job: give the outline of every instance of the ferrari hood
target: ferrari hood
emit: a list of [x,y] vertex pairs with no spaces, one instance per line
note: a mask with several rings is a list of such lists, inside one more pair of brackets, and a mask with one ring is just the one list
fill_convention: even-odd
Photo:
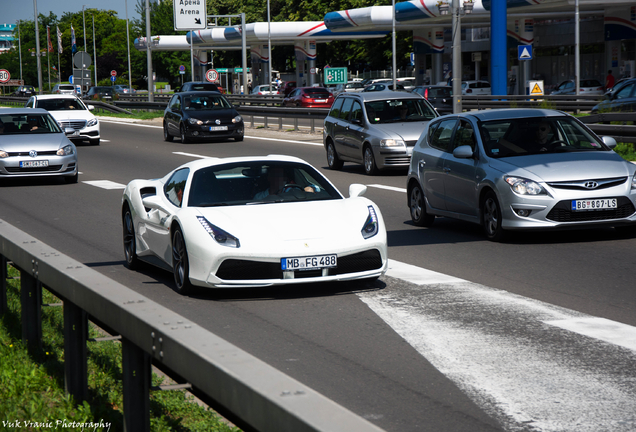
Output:
[[329,241],[336,241],[340,242],[355,233],[359,236],[369,213],[368,206],[371,202],[363,198],[323,201],[280,203],[204,208],[199,208],[198,212],[211,223],[233,235],[241,240],[241,245],[271,245],[283,242],[304,242],[312,240]]

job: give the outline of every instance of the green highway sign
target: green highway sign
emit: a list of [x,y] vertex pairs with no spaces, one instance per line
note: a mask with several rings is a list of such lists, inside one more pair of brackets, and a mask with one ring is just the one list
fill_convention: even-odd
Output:
[[216,68],[215,70],[219,73],[228,73],[229,71],[229,69],[227,68]]
[[331,84],[343,84],[347,83],[348,73],[346,67],[341,67],[335,68],[332,67],[324,69],[324,82],[326,85]]

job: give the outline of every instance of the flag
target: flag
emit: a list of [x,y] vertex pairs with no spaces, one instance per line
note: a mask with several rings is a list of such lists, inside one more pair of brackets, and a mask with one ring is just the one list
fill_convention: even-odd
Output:
[[47,26],[47,38],[48,52],[52,52],[54,51],[53,46],[51,40],[50,28],[51,27]]
[[73,28],[71,24],[71,37],[72,49],[72,53],[76,53],[77,51],[76,41],[74,28]]
[[56,27],[57,31],[58,47],[58,53],[62,53],[63,52],[62,43],[62,34],[58,27]]

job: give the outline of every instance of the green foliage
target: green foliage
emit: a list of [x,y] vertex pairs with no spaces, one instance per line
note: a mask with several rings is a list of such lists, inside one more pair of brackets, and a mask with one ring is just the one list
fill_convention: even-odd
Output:
[[[46,52],[47,44],[46,25],[50,26],[53,51],[41,58],[43,87],[45,91],[60,81],[66,81],[73,74],[71,44],[71,24],[75,30],[77,49],[86,52],[91,56],[92,64],[89,68],[93,79],[96,64],[98,82],[109,79],[111,70],[118,71],[117,82],[128,84],[128,51],[130,51],[132,84],[137,88],[147,88],[147,54],[134,48],[134,38],[146,35],[146,22],[145,0],[137,0],[135,17],[129,24],[130,45],[127,45],[126,17],[118,17],[114,10],[85,9],[85,15],[81,12],[65,13],[59,17],[52,13],[38,15],[40,51]],[[373,70],[384,69],[391,61],[391,37],[377,39],[338,41],[318,45],[317,67],[332,66],[347,66],[352,70]],[[280,0],[271,0],[270,5],[271,22],[296,21],[321,21],[327,12],[379,5],[391,5],[389,0],[370,2],[366,0],[301,0],[297,2],[284,2]],[[173,87],[180,85],[182,77],[178,69],[180,65],[186,66],[186,77],[190,76],[190,53],[186,51],[157,51],[152,53],[153,68],[158,80],[166,81]],[[246,13],[246,23],[267,21],[267,0],[222,0],[214,1],[208,0],[208,15],[222,15]],[[14,38],[21,37],[22,76],[26,84],[38,86],[37,57],[31,55],[36,50],[34,21],[20,21],[20,34],[15,29]],[[186,35],[173,29],[173,0],[159,1],[150,0],[151,35]],[[295,56],[293,46],[275,45],[272,51],[272,65],[275,70],[290,71],[295,69]],[[407,66],[412,48],[411,32],[397,32],[398,68]],[[219,67],[241,67],[241,50],[214,51],[214,66]],[[17,46],[3,56],[3,66],[14,77],[20,77],[20,57]],[[56,26],[62,33],[63,51],[58,60]],[[227,20],[220,19],[219,25],[228,25]],[[233,18],[232,25],[239,24],[239,19]],[[93,48],[94,44],[97,54],[95,59]],[[95,35],[93,38],[93,18]],[[51,76],[49,84],[49,65]]]
[[[88,427],[83,429],[100,432],[123,430],[122,397],[121,343],[112,341],[104,342],[88,342],[88,400],[80,404],[64,393],[64,375],[63,307],[42,307],[42,350],[30,353],[21,341],[20,296],[17,280],[10,280],[7,295],[9,311],[0,317],[0,410],[0,418],[6,421],[20,420],[22,425],[11,430],[45,430],[78,431],[78,427],[65,427],[56,421],[83,423],[110,423],[110,428]],[[232,427],[222,421],[213,410],[197,405],[185,391],[157,391],[151,393],[151,431],[179,430],[184,431],[238,432],[237,428]],[[61,301],[43,289],[43,304],[53,304]],[[102,337],[92,325],[89,330],[89,338]],[[153,385],[160,385],[166,379],[153,374]],[[8,276],[17,277],[19,273],[10,266]],[[44,426],[25,425],[25,421],[45,423]],[[46,426],[46,422],[53,422],[52,426]]]
[[631,161],[636,161],[636,153],[634,149],[634,143],[618,143],[614,150],[617,153],[625,159]]

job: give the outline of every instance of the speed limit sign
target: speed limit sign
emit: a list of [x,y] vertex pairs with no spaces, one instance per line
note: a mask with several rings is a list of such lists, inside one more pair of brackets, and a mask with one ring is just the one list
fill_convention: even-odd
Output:
[[9,81],[10,79],[10,74],[7,70],[3,69],[0,69],[0,82],[5,83]]
[[214,69],[211,69],[206,72],[206,79],[210,82],[214,82],[218,80],[219,76],[218,72]]

